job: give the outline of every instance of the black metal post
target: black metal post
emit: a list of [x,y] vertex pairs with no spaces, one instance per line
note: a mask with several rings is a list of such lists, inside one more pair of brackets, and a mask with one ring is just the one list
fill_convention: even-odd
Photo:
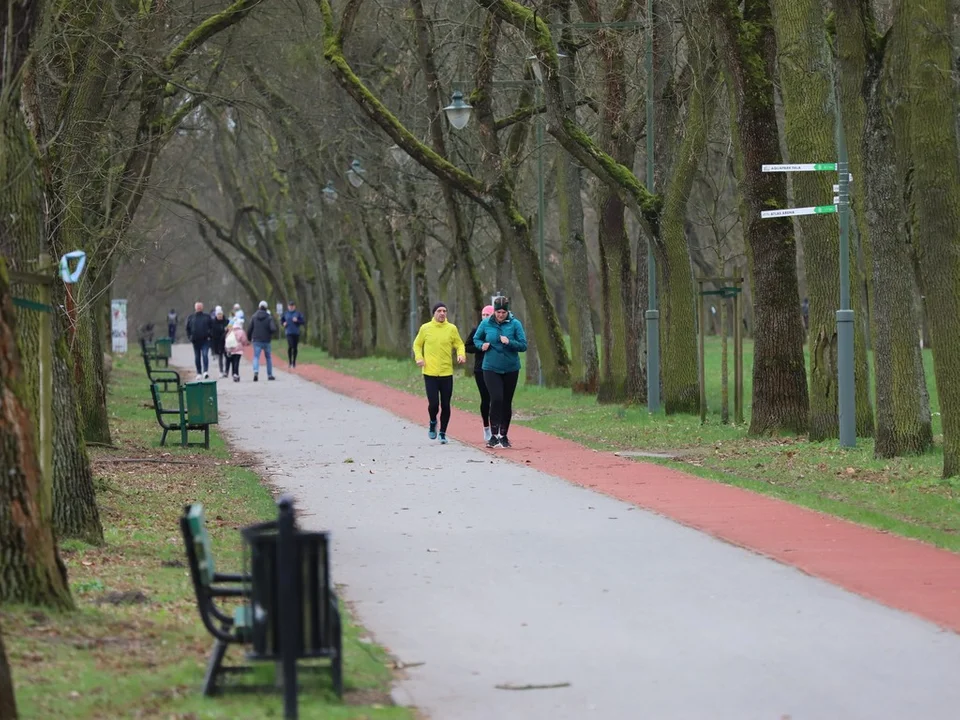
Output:
[[297,626],[296,622],[297,600],[294,594],[294,584],[293,579],[296,572],[295,556],[296,552],[295,540],[293,500],[285,495],[279,501],[277,553],[278,585],[278,603],[280,615],[280,628],[281,662],[283,678],[284,720],[296,720],[298,716],[297,673]]

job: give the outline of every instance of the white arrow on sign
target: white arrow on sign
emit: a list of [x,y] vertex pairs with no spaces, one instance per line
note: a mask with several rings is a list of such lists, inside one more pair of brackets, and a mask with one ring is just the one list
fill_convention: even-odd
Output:
[[764,211],[761,212],[761,218],[763,219],[783,217],[822,214],[837,213],[837,205],[827,205],[825,206],[817,206],[798,208],[792,208]]

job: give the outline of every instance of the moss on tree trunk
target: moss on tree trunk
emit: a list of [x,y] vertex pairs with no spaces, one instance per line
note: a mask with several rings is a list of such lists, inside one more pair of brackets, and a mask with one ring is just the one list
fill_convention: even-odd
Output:
[[875,35],[873,14],[867,0],[838,0],[837,30],[840,61],[839,66],[845,118],[850,105],[853,118],[859,114],[859,98],[851,94],[858,80],[863,92],[862,129],[858,130],[862,143],[859,153],[865,178],[864,216],[872,247],[873,339],[875,354],[877,421],[875,435],[875,452],[880,458],[922,452],[931,444],[930,410],[917,335],[918,319],[913,300],[915,292],[912,274],[903,270],[910,267],[909,247],[903,240],[907,232],[903,198],[900,137],[894,126],[895,116],[903,117],[903,101],[895,68],[902,63],[904,50],[902,33],[894,33],[884,38]]
[[910,198],[914,229],[913,236],[922,273],[922,283],[928,305],[937,310],[928,316],[934,359],[934,370],[939,397],[943,431],[944,478],[960,474],[960,235],[960,168],[957,163],[958,149],[954,87],[951,73],[954,57],[951,43],[954,3],[942,0],[903,3],[895,30],[904,33],[907,61],[905,76],[898,78],[907,88],[909,120],[907,135],[912,163]]
[[[823,28],[825,21],[823,3],[819,0],[772,0],[774,24],[778,44],[780,88],[784,99],[785,137],[791,162],[833,162],[836,157],[835,131],[837,122],[836,101],[831,79],[832,61]],[[803,247],[809,298],[810,381],[810,439],[816,441],[839,436],[837,383],[838,379],[838,343],[835,314],[840,298],[839,265],[839,226],[836,215],[798,217]],[[798,205],[819,204],[818,198],[831,197],[835,176],[827,173],[800,172],[793,175],[793,185]],[[857,356],[858,402],[867,404],[867,415],[871,416],[866,383],[868,376],[862,322],[855,325],[861,351]],[[854,254],[852,286],[856,288],[857,267]],[[858,190],[868,184],[862,181],[854,187]]]
[[803,351],[804,333],[801,317],[796,264],[796,248],[792,224],[789,219],[761,220],[760,211],[784,205],[786,200],[786,181],[782,173],[762,173],[761,165],[781,160],[774,103],[775,45],[768,0],[747,0],[742,14],[737,0],[710,0],[710,8],[716,23],[721,54],[725,59],[732,100],[732,111],[737,141],[744,235],[749,251],[756,315],[751,434],[803,433],[807,430],[809,404]]

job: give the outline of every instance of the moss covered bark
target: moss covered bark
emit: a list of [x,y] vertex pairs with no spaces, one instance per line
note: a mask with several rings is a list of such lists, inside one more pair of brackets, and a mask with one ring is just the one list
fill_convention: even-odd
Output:
[[[880,458],[922,452],[931,444],[931,418],[917,333],[919,319],[914,301],[915,290],[911,273],[903,270],[911,266],[909,247],[903,240],[907,233],[907,218],[903,203],[903,138],[894,126],[897,117],[903,118],[906,111],[901,82],[905,51],[903,34],[893,31],[882,37],[875,32],[875,22],[869,0],[837,0],[837,35],[840,75],[843,88],[850,88],[858,78],[863,82],[863,121],[861,154],[864,174],[869,180],[865,189],[865,219],[872,246],[873,302],[873,341],[875,352],[877,418],[874,451]],[[847,104],[856,101],[846,89],[841,93],[847,117]],[[856,106],[849,114],[856,116]]]
[[[23,603],[69,609],[73,607],[64,566],[59,557],[53,530],[50,510],[41,499],[44,494],[34,433],[34,423],[25,401],[29,391],[24,385],[15,333],[15,319],[5,263],[0,258],[0,603]],[[0,238],[10,231],[5,221],[0,221]]]
[[939,397],[943,430],[944,478],[960,474],[960,235],[960,169],[957,162],[958,146],[953,78],[951,74],[954,57],[951,43],[954,3],[946,0],[925,0],[921,2],[905,2],[901,7],[895,31],[904,33],[907,52],[905,74],[898,79],[907,87],[909,116],[908,137],[912,164],[908,171],[910,208],[914,224],[913,231],[927,306],[935,309],[928,317],[934,357],[934,370]]
[[675,154],[666,188],[661,225],[661,235],[666,261],[660,263],[664,318],[661,324],[663,399],[666,414],[697,413],[700,409],[695,313],[696,302],[685,228],[687,206],[702,156],[706,148],[708,132],[714,115],[719,76],[712,52],[697,47],[691,55],[694,77],[687,102],[683,136]]
[[774,207],[782,207],[786,200],[786,181],[782,173],[761,173],[761,166],[781,159],[774,103],[775,43],[768,0],[746,0],[742,13],[737,0],[710,0],[708,4],[715,23],[719,49],[726,65],[736,132],[745,242],[749,245],[756,317],[751,434],[804,433],[808,423],[808,393],[803,352],[804,332],[799,309],[795,240],[790,219],[761,220],[760,211]]
[[[785,138],[791,162],[832,162],[836,156],[835,134],[837,119],[835,94],[832,85],[832,61],[824,32],[825,13],[822,0],[772,0],[773,16],[778,48],[780,87],[784,102]],[[809,300],[810,382],[810,438],[816,441],[838,437],[837,356],[838,351],[835,312],[840,300],[839,265],[839,225],[835,214],[826,216],[805,216],[797,218],[804,253]],[[793,185],[798,205],[823,204],[833,195],[831,186],[836,180],[832,174],[803,172],[793,174]],[[864,355],[860,387],[866,390],[863,378],[866,368]],[[862,336],[864,324],[858,323],[855,330]],[[851,285],[858,287],[854,276]],[[862,179],[857,188],[866,184]],[[865,393],[860,395],[869,403]]]

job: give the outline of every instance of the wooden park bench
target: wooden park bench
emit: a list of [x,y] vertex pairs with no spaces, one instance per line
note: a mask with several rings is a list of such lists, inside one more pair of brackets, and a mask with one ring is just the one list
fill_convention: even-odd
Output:
[[[302,659],[327,658],[335,693],[342,698],[342,628],[338,601],[329,574],[329,537],[327,533],[301,531],[294,528],[292,502],[281,498],[279,520],[250,526],[242,530],[250,572],[239,575],[217,574],[201,504],[186,505],[180,522],[199,611],[204,625],[215,641],[203,683],[204,696],[217,693],[217,680],[222,673],[249,670],[246,666],[223,667],[224,656],[230,644],[247,645],[247,660],[276,662],[282,670],[286,709],[297,704],[296,661]],[[217,606],[220,598],[240,598],[242,603],[231,614]],[[283,524],[292,531],[285,533],[280,529]],[[282,545],[286,554],[281,558],[279,550]]]
[[[151,393],[157,420],[162,430],[161,446],[165,446],[168,433],[172,431],[181,433],[181,446],[185,447],[192,446],[197,447],[202,446],[209,450],[210,424],[204,423],[190,423],[187,416],[183,388],[178,382],[176,395],[177,409],[164,407],[162,395],[157,382],[151,382]],[[204,435],[203,443],[189,443],[188,431],[203,431]]]

